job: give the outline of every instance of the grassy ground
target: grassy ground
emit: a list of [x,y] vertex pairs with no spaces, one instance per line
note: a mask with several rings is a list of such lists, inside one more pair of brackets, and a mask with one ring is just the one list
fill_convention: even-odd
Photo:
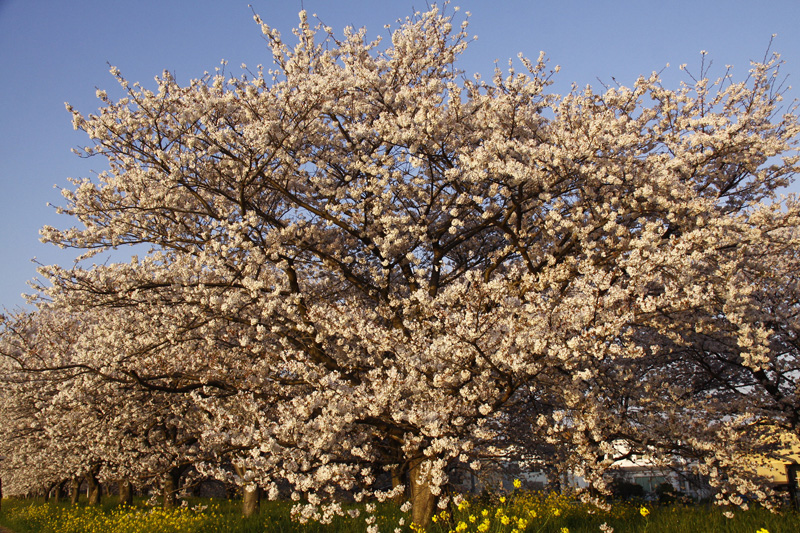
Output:
[[[724,516],[724,509],[699,505],[686,506],[678,505],[661,506],[637,503],[616,503],[606,512],[573,501],[563,496],[534,493],[519,493],[504,499],[473,500],[439,514],[426,533],[582,533],[608,531],[619,533],[795,533],[800,531],[800,514],[793,512],[774,514],[757,507],[748,511],[734,510],[732,519]],[[0,514],[0,525],[10,528],[16,533],[345,533],[368,532],[368,519],[382,532],[410,532],[408,516],[393,505],[379,505],[371,515],[363,512],[359,518],[338,518],[328,525],[313,523],[302,525],[289,519],[290,502],[271,502],[263,504],[259,515],[248,519],[241,518],[238,501],[191,500],[188,508],[169,512],[146,507],[142,502],[130,507],[118,508],[110,498],[101,507],[71,506],[67,503],[47,503],[18,500],[4,500]]]

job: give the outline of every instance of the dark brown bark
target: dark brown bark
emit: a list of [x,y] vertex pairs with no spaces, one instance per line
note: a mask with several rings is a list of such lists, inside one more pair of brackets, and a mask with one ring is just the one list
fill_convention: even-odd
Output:
[[[405,484],[406,473],[404,470],[402,465],[396,467],[391,470],[391,480],[393,489]],[[408,488],[406,485],[406,490],[397,495],[392,500],[399,505],[406,501],[408,492]]]
[[49,486],[44,490],[44,499],[45,503],[49,501],[54,489],[57,485],[58,484],[54,484]]
[[181,472],[180,468],[174,468],[164,474],[163,489],[163,509],[174,509],[177,505],[177,495],[180,488],[179,484],[180,480]]
[[422,468],[425,463],[425,457],[415,457],[409,461],[409,470],[408,475],[409,479],[410,499],[412,506],[412,522],[415,524],[424,528],[428,526],[436,508],[437,498],[431,491],[430,479],[422,477]]
[[59,481],[51,485],[45,490],[44,497],[45,502],[49,501],[51,498],[58,502],[62,500],[63,492],[63,486],[66,481]]
[[87,489],[87,494],[88,500],[87,504],[91,506],[99,505],[101,498],[101,487],[97,479],[94,471],[90,471],[85,477],[88,486]]
[[72,505],[77,505],[79,499],[80,491],[80,487],[81,483],[79,478],[72,478],[70,481],[70,500]]
[[790,503],[793,508],[798,510],[798,493],[797,476],[800,465],[794,463],[786,464],[786,471],[787,481]]
[[119,505],[132,505],[132,486],[130,481],[122,480],[118,482],[119,500]]
[[65,500],[67,496],[68,492],[68,487],[69,480],[62,480],[56,487],[55,498],[57,502],[61,502]]

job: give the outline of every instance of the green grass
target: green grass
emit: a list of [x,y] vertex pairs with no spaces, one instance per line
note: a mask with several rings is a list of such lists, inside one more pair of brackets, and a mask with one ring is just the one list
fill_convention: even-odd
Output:
[[[521,492],[501,502],[498,498],[471,501],[437,516],[427,533],[562,533],[600,532],[601,523],[613,527],[615,533],[756,533],[765,530],[771,533],[795,533],[800,531],[800,515],[795,510],[775,514],[756,506],[748,511],[734,510],[734,518],[725,518],[723,509],[702,505],[677,505],[661,506],[637,503],[616,503],[607,511],[602,511],[558,495]],[[368,529],[363,515],[358,519],[338,518],[330,525],[311,523],[303,525],[289,519],[291,502],[268,502],[263,504],[258,515],[247,519],[241,518],[239,501],[190,499],[190,506],[199,505],[209,506],[202,511],[183,509],[167,512],[147,507],[141,502],[126,508],[117,507],[112,497],[96,508],[52,502],[46,503],[29,500],[3,500],[0,524],[18,533],[317,533],[363,533]],[[378,505],[374,515],[380,532],[393,532],[397,526],[404,533],[410,532],[408,517],[394,505]],[[398,525],[401,518],[405,518],[405,526]]]
[[[10,528],[16,533],[242,533],[291,533],[366,532],[366,525],[363,519],[355,520],[348,518],[336,517],[331,525],[315,523],[301,524],[290,519],[291,502],[268,502],[262,505],[258,515],[247,518],[241,517],[241,502],[227,500],[189,499],[189,509],[163,510],[146,506],[143,501],[138,501],[133,506],[121,508],[116,505],[115,498],[107,498],[99,507],[88,507],[82,503],[75,507],[66,502],[47,502],[28,500],[4,500],[0,514],[0,525]],[[376,516],[382,532],[391,522],[391,532],[402,515],[397,506],[381,506]],[[205,506],[204,510],[192,510],[197,505]]]

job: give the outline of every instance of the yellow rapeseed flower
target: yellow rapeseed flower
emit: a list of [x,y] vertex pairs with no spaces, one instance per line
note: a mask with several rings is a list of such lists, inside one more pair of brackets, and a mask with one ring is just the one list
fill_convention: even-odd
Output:
[[647,517],[650,513],[649,509],[645,508],[647,507],[642,506],[639,511],[640,513],[643,517]]
[[513,482],[513,487],[519,489],[521,486],[522,485],[521,480],[517,479],[514,479]]

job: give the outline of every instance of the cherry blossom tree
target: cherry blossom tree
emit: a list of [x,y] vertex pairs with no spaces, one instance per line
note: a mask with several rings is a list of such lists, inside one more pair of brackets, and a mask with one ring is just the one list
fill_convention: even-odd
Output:
[[[716,313],[695,319],[692,328],[674,328],[673,333],[677,342],[672,349],[678,360],[691,369],[696,392],[702,391],[702,398],[694,397],[694,409],[701,409],[706,420],[716,416],[716,422],[709,427],[714,438],[706,439],[705,447],[712,459],[708,463],[725,474],[726,484],[719,482],[721,498],[737,503],[742,492],[764,499],[763,481],[748,479],[750,472],[758,467],[759,459],[769,456],[786,461],[787,442],[797,441],[800,406],[797,384],[800,367],[798,344],[798,242],[797,199],[791,198],[784,210],[776,204],[752,217],[750,227],[740,228],[746,234],[747,244],[731,249],[730,260],[722,271],[726,274],[715,287]],[[712,442],[725,442],[725,446],[713,446]]]
[[165,508],[174,506],[180,477],[201,455],[197,437],[204,416],[190,397],[160,392],[141,387],[134,378],[121,371],[119,364],[113,372],[103,351],[92,348],[97,342],[89,314],[69,315],[41,308],[35,312],[5,317],[0,342],[4,365],[1,372],[5,435],[2,447],[11,460],[2,467],[11,474],[13,493],[49,492],[71,482],[73,502],[84,479],[88,484],[89,504],[99,503],[101,483],[120,483],[122,501],[129,500],[131,481],[141,488],[153,485],[163,490]]
[[[89,116],[72,109],[74,125],[93,140],[81,153],[106,159],[109,169],[94,179],[74,180],[62,211],[80,223],[71,229],[43,228],[43,240],[84,251],[84,258],[129,244],[151,247],[127,263],[41,270],[53,286],[42,289],[51,307],[79,314],[102,310],[85,335],[99,373],[121,376],[145,390],[186,395],[206,414],[197,438],[209,449],[227,450],[240,473],[235,480],[276,497],[280,479],[292,484],[298,518],[326,520],[342,511],[332,495],[341,487],[357,496],[395,497],[407,487],[414,522],[425,525],[444,495],[449,469],[458,463],[479,469],[481,455],[509,443],[567,443],[572,463],[597,464],[597,453],[625,429],[624,411],[607,408],[628,394],[645,403],[651,391],[637,391],[636,376],[663,344],[694,323],[712,323],[720,311],[718,298],[734,255],[751,247],[776,189],[787,184],[797,170],[795,115],[781,112],[777,57],[754,65],[747,81],[701,79],[670,91],[655,74],[604,91],[576,87],[565,97],[545,92],[553,74],[542,54],[535,62],[520,55],[521,69],[496,70],[490,81],[465,78],[456,61],[469,43],[465,26],[435,7],[405,20],[387,43],[367,41],[365,30],[346,29],[342,36],[301,16],[294,47],[258,18],[276,66],[232,77],[222,70],[182,86],[166,72],[152,91],[113,72],[127,95],[117,101],[98,90],[103,107]],[[730,301],[740,298],[747,283],[725,285]],[[393,489],[380,490],[375,481],[383,474],[393,479]],[[199,468],[225,475],[211,459]],[[684,417],[678,402],[664,414]],[[525,412],[531,425],[513,425]],[[796,217],[796,202],[784,207]]]
[[[48,320],[47,316],[34,313],[21,313],[15,316],[3,317],[0,351],[3,357],[0,375],[0,389],[4,435],[1,452],[6,458],[2,466],[10,494],[22,494],[49,489],[71,477],[83,477],[94,468],[94,458],[79,444],[58,439],[68,419],[76,419],[53,405],[63,385],[76,375],[75,367],[70,368],[71,352],[68,348],[69,339],[74,338],[75,324],[62,325]],[[43,328],[50,332],[47,336],[38,334]],[[92,425],[90,420],[86,420],[84,428]]]
[[581,401],[576,406],[545,421],[552,425],[561,424],[567,432],[557,431],[559,438],[569,435],[576,449],[584,449],[582,456],[591,458],[591,450],[603,460],[578,462],[578,471],[600,478],[614,461],[636,454],[685,473],[693,469],[708,479],[722,503],[742,504],[741,494],[765,501],[769,492],[765,488],[769,481],[757,473],[766,456],[785,457],[787,436],[796,435],[798,358],[797,345],[797,200],[791,197],[785,202],[762,207],[728,222],[718,231],[715,246],[717,253],[706,280],[696,279],[695,290],[708,294],[706,306],[662,312],[657,329],[650,325],[637,331],[642,355],[631,358],[619,357],[589,380],[584,380]]

